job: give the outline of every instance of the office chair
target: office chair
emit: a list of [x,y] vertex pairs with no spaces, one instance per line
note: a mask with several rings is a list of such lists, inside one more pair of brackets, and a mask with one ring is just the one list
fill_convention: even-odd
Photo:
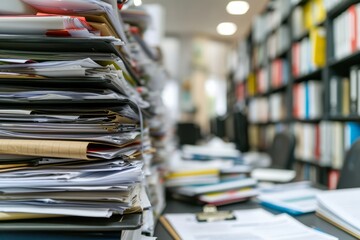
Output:
[[359,175],[360,167],[360,140],[357,140],[351,147],[347,153],[344,162],[343,166],[340,173],[339,181],[337,187],[337,189],[349,188],[353,188],[360,187],[360,173]]
[[201,133],[200,128],[197,124],[193,123],[178,123],[177,126],[177,130],[176,132],[179,140],[179,144],[180,146],[187,145],[195,145],[201,138]]
[[270,168],[258,168],[253,170],[251,174],[252,177],[260,181],[271,182],[289,182],[293,180],[296,176],[296,171],[292,170],[294,159],[295,143],[296,143],[294,135],[287,132],[276,133],[273,142],[269,150],[269,154],[272,161]]
[[292,169],[294,161],[294,156],[295,146],[296,142],[295,137],[293,134],[284,131],[284,132],[277,133],[274,138],[273,142],[269,150],[269,154],[271,158],[272,162],[271,164],[271,168],[280,169]]

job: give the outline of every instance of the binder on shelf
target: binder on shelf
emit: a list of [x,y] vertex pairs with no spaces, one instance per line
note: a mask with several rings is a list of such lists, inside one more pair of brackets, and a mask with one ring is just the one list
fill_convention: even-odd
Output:
[[358,3],[352,5],[333,20],[334,21],[333,26],[334,51],[334,59],[341,59],[353,53],[357,52],[360,48],[359,49],[360,44],[360,40],[358,36],[360,28],[360,4]]
[[341,108],[340,110],[341,104],[340,102],[339,102],[341,98],[340,93],[341,93],[340,86],[340,80],[337,76],[333,76],[330,80],[330,95],[329,93],[330,99],[330,114],[335,116],[340,113],[341,113]]
[[[350,69],[351,79],[353,79],[353,84],[351,87],[351,95],[353,106],[352,116],[353,115],[360,116],[360,75],[360,70],[359,66],[355,66]],[[353,86],[356,89],[352,89]]]
[[311,62],[313,63],[314,69],[320,68],[324,66],[326,61],[326,36],[325,29],[323,28],[315,28],[311,30],[310,31],[311,52]]
[[294,85],[293,90],[293,95],[294,99],[293,104],[293,113],[295,118],[302,119],[317,119],[321,117],[323,112],[322,105],[323,104],[322,97],[322,83],[319,81],[312,80],[306,82]]
[[342,91],[341,96],[342,96],[341,100],[342,104],[342,110],[341,115],[344,116],[349,116],[350,114],[350,82],[349,78],[343,78],[342,81],[342,88],[341,86]]

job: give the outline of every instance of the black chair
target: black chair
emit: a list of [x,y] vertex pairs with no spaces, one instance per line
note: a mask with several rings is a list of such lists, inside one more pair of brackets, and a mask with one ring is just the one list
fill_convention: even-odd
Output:
[[248,121],[246,113],[243,112],[243,111],[239,111],[234,113],[234,123],[233,121],[235,134],[234,139],[234,141],[237,147],[241,152],[245,152],[249,151],[250,147],[249,145],[248,126]]
[[360,140],[357,140],[351,147],[346,154],[346,155],[343,166],[340,173],[339,181],[337,187],[339,189],[360,187],[360,172],[359,174],[360,168]]
[[195,145],[201,138],[201,133],[200,128],[197,124],[193,123],[178,123],[177,126],[177,135],[179,140],[179,144],[180,146],[187,145]]
[[271,158],[272,162],[270,167],[272,168],[279,169],[289,169],[289,170],[293,168],[294,160],[294,154],[296,141],[294,135],[286,131],[284,131],[276,134],[274,138],[273,142],[269,150],[269,154]]

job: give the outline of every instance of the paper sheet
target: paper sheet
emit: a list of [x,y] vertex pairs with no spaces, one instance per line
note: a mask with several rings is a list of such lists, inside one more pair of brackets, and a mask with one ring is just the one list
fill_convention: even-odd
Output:
[[303,189],[289,189],[282,191],[263,193],[258,196],[258,199],[262,202],[266,203],[286,209],[292,210],[301,213],[305,213],[314,212],[317,207],[316,195],[323,191],[316,189],[310,187]]
[[336,240],[337,238],[331,236],[317,231],[303,225],[299,222],[285,214],[274,216],[267,212],[261,209],[255,209],[251,210],[244,210],[234,211],[234,215],[236,216],[236,220],[223,221],[217,222],[197,222],[196,218],[194,214],[166,214],[165,217],[168,222],[180,237],[187,240],[236,240],[240,239],[253,240],[306,240],[312,239],[321,240]]
[[[343,225],[349,224],[353,228],[355,229],[357,234],[360,234],[360,211],[359,207],[360,193],[360,188],[352,188],[350,189],[345,189],[330,191],[325,192],[318,195],[317,198],[319,202],[320,208],[323,212],[331,215],[335,215],[338,219],[339,224]],[[347,224],[342,224],[342,222],[346,223]]]

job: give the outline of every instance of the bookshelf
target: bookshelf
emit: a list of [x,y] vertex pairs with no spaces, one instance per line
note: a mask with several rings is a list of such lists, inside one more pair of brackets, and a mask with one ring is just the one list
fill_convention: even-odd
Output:
[[[294,1],[276,0],[270,2],[268,7],[257,16],[251,29],[246,38],[242,39],[239,43],[247,50],[246,54],[240,53],[249,58],[248,75],[243,75],[241,79],[234,75],[235,89],[242,88],[242,93],[236,95],[236,101],[245,103],[248,111],[250,149],[255,150],[266,150],[271,142],[269,139],[279,130],[287,129],[293,132],[297,139],[296,160],[295,167],[300,173],[299,179],[310,180],[333,188],[339,174],[346,151],[349,147],[360,135],[360,78],[360,1],[356,0],[335,1],[331,0],[302,0]],[[282,61],[285,66],[271,66],[275,60]],[[286,79],[279,84],[276,74]],[[282,95],[282,100],[273,100],[277,95]],[[277,43],[285,47],[277,50]],[[280,116],[275,115],[278,111],[283,112]],[[268,24],[260,24],[267,20]]]

